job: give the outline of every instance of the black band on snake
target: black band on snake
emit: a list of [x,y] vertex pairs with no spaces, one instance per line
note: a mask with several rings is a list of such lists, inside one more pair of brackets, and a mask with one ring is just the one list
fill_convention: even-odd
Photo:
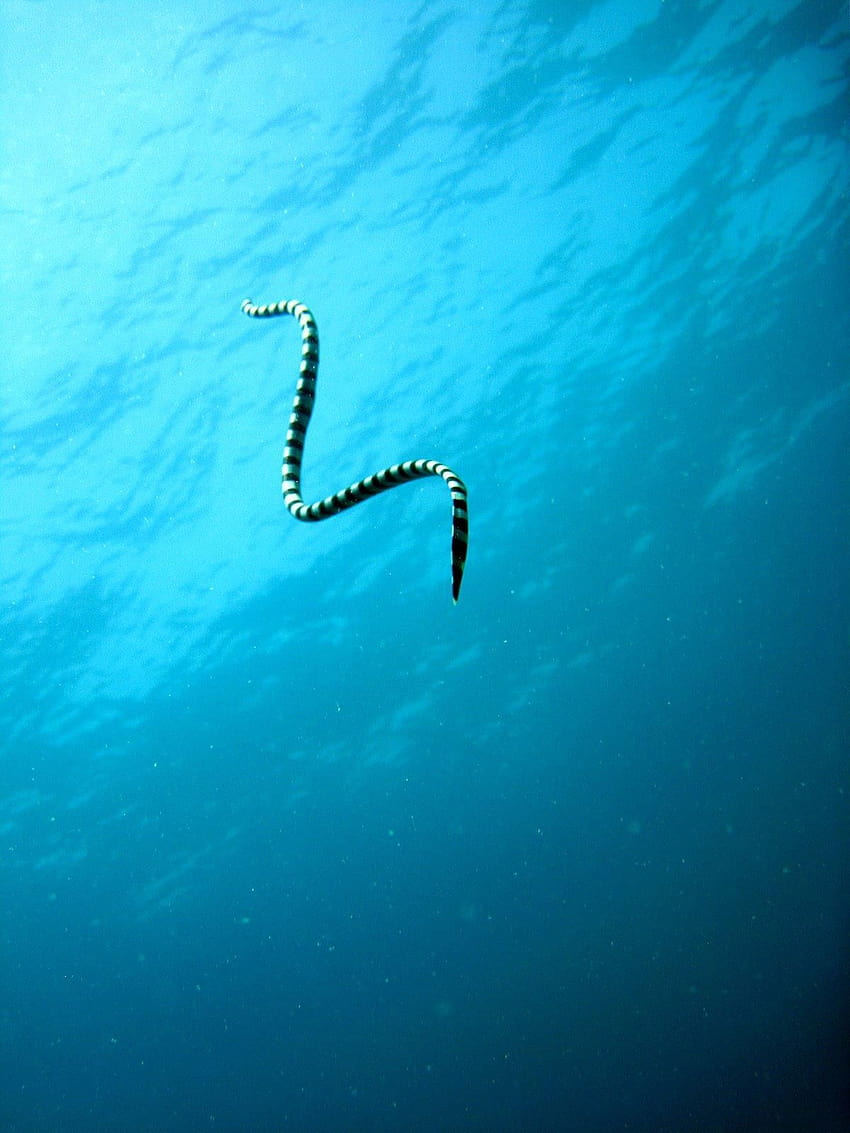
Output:
[[302,338],[302,359],[283,452],[282,475],[283,500],[291,515],[300,521],[311,522],[323,520],[403,483],[433,475],[441,477],[448,486],[452,501],[452,594],[454,603],[458,600],[468,547],[468,519],[467,490],[463,481],[448,467],[433,460],[409,460],[386,468],[318,502],[306,505],[300,491],[300,474],[307,428],[314,407],[319,355],[318,328],[308,306],[293,300],[258,306],[246,298],[240,307],[244,313],[257,318],[291,315],[299,322]]

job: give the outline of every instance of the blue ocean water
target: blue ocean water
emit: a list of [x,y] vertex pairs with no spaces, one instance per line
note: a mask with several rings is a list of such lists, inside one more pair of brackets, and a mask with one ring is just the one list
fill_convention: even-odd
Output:
[[[341,3],[8,3],[0,16],[2,355],[2,701],[0,779],[0,1128],[6,1131],[539,1130],[843,1130],[848,1120],[848,397],[850,390],[847,5],[837,3],[508,0]],[[295,320],[250,321],[239,312],[242,298],[308,302],[320,325],[322,361],[304,465],[304,495],[312,501],[392,462],[421,456],[450,463],[470,486],[471,548],[460,604],[450,604],[450,497],[440,480],[417,481],[316,526],[295,524],[280,503],[280,456],[301,349]]]

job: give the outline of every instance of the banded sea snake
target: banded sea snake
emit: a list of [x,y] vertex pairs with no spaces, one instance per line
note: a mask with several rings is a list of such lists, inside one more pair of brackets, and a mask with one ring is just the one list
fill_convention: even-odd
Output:
[[291,315],[299,322],[302,339],[302,360],[286,436],[282,465],[282,490],[284,503],[293,518],[306,522],[316,522],[333,516],[382,492],[407,482],[432,475],[441,477],[449,487],[452,503],[452,527],[451,558],[453,603],[458,600],[468,549],[468,510],[466,485],[452,469],[434,460],[410,460],[388,467],[312,504],[306,504],[301,496],[300,477],[306,432],[314,407],[319,355],[318,327],[310,309],[302,303],[292,300],[258,306],[246,298],[240,306],[245,315],[257,318]]

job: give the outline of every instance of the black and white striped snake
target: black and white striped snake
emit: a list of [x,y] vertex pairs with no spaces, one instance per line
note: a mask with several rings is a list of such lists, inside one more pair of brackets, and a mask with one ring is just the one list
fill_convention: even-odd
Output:
[[286,436],[282,466],[282,492],[285,505],[294,518],[308,523],[323,520],[398,485],[431,475],[441,477],[449,488],[452,501],[452,596],[455,603],[458,599],[467,555],[468,539],[468,513],[466,484],[450,468],[434,460],[417,459],[390,466],[353,484],[329,497],[308,505],[303,500],[300,487],[301,466],[307,428],[314,408],[319,354],[318,328],[310,309],[304,304],[294,300],[258,306],[247,298],[241,305],[242,312],[252,317],[261,318],[290,315],[298,320],[302,338],[302,360]]

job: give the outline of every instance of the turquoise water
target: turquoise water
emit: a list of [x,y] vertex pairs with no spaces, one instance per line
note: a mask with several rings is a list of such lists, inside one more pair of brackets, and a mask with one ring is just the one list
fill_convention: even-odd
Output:
[[[514,2],[337,4],[10,3],[0,15],[2,494],[0,1128],[11,1131],[376,1130],[841,1130],[847,1118],[848,476],[848,15],[841,3]],[[301,349],[295,320],[250,321],[239,311],[243,298],[308,302],[320,326],[322,362],[302,477],[308,502],[403,458],[449,463],[470,487],[471,545],[460,603],[450,602],[450,494],[440,480],[416,481],[319,525],[296,524],[280,502],[280,457]]]

